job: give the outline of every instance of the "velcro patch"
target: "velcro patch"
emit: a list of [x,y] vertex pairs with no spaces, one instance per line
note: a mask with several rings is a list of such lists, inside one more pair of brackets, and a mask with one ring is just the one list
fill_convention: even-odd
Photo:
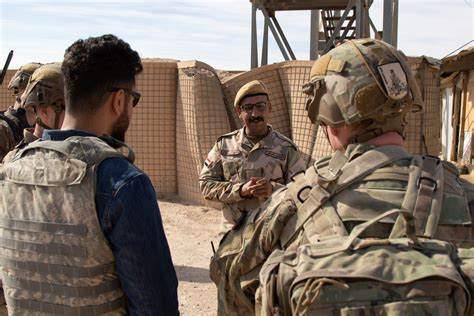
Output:
[[272,157],[279,160],[285,160],[286,156],[284,154],[280,154],[270,151],[265,151],[265,155]]
[[241,154],[242,153],[238,150],[221,150],[220,153],[221,155],[226,156],[240,156]]
[[332,58],[328,64],[327,69],[327,70],[332,71],[338,73],[342,72],[344,68],[345,62],[344,60],[339,60],[333,58],[333,60]]
[[408,93],[408,88],[407,77],[400,63],[396,62],[378,66],[377,68],[383,80],[383,83],[386,89],[386,91],[389,97],[394,100],[402,100]]
[[326,75],[326,70],[327,72],[328,65],[331,59],[331,57],[329,54],[325,54],[317,60],[316,60],[311,69],[310,76],[311,79],[315,76],[319,76]]

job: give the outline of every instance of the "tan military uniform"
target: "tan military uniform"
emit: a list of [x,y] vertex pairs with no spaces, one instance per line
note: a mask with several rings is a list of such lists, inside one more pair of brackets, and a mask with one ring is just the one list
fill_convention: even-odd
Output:
[[3,159],[3,163],[6,163],[11,160],[11,159],[16,153],[18,151],[23,148],[28,144],[37,140],[39,139],[33,134],[34,132],[34,128],[25,128],[23,131],[23,139],[16,145],[14,149],[7,153]]
[[[259,214],[247,217],[243,226],[235,231],[231,231],[224,239],[211,264],[211,277],[225,295],[220,296],[218,308],[220,315],[254,315],[254,295],[259,283],[259,271],[261,266],[275,249],[293,249],[302,244],[314,243],[319,240],[346,232],[350,232],[355,225],[369,220],[393,208],[401,208],[405,203],[408,184],[418,182],[409,180],[413,156],[397,145],[390,148],[401,158],[382,166],[351,183],[322,203],[319,207],[302,207],[313,189],[314,206],[325,199],[326,193],[335,190],[345,176],[344,172],[349,167],[367,171],[367,166],[360,164],[360,158],[378,147],[364,144],[349,145],[339,165],[336,159],[322,159],[307,170],[305,175],[297,176],[296,180],[274,194],[266,205],[262,206]],[[439,194],[436,203],[440,203],[440,216],[433,238],[449,241],[464,247],[474,247],[472,216],[474,209],[474,185],[459,178],[458,171],[451,163],[442,162],[443,174],[442,183],[438,183],[434,193]],[[390,234],[396,218],[388,218],[365,232],[364,237],[386,237]],[[313,211],[298,233],[291,237],[292,230],[299,225],[307,210]],[[314,190],[322,187],[317,180],[332,178],[337,179],[333,184],[326,183],[324,190]],[[420,183],[432,186],[429,180],[423,179]]]
[[21,141],[22,137],[21,125],[19,119],[13,115],[8,110],[4,112],[5,118],[0,117],[0,160],[2,160],[5,155],[10,151]]
[[254,177],[261,177],[271,181],[274,191],[282,187],[291,180],[293,176],[305,170],[305,164],[298,152],[296,145],[289,139],[269,127],[269,133],[254,146],[245,135],[243,128],[219,137],[216,143],[207,157],[199,179],[201,192],[206,199],[223,203],[223,224],[222,231],[227,231],[241,219],[243,214],[255,210],[263,201],[256,198],[245,198],[240,196],[240,187]]
[[101,230],[97,217],[94,197],[97,165],[109,157],[121,157],[119,153],[104,142],[94,137],[71,137],[62,142],[44,141],[31,143],[15,155],[2,169],[0,175],[0,267],[9,314],[16,315],[56,314],[72,315],[125,314],[124,295],[115,269],[113,253]]

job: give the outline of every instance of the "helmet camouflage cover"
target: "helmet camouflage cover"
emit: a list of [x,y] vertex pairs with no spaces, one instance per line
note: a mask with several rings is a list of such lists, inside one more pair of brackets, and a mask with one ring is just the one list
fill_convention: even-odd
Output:
[[61,112],[64,108],[65,105],[64,100],[64,89],[63,78],[61,70],[61,63],[49,63],[51,64],[46,64],[36,70],[31,77],[26,88],[26,89],[21,98],[21,107],[25,108],[29,106],[37,107],[52,106],[56,112]]
[[367,132],[355,141],[363,141],[389,131],[395,131],[404,136],[405,116],[408,111],[416,112],[422,109],[422,101],[418,86],[404,55],[394,47],[382,41],[373,39],[359,39],[348,41],[336,47],[317,60],[311,68],[310,81],[303,86],[303,92],[308,95],[306,107],[311,122],[336,127],[351,125],[362,124],[363,130]]
[[36,69],[43,65],[40,63],[27,63],[21,67],[14,75],[10,81],[7,87],[8,90],[12,90],[12,95],[18,95],[22,93],[26,88],[29,79]]

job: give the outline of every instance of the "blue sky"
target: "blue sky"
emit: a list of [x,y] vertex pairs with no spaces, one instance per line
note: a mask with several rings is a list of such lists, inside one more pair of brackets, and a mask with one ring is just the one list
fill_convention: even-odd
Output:
[[[209,64],[217,69],[234,70],[245,70],[250,68],[250,23],[251,3],[247,0],[189,0],[173,1],[167,0],[77,1],[61,0],[51,1],[0,0],[0,61],[2,65],[10,49],[15,51],[10,68],[16,68],[29,61],[49,62],[61,60],[65,49],[77,39],[112,33],[126,40],[142,57],[187,60],[196,59]],[[399,0],[399,24],[398,47],[411,56],[425,55],[440,58],[474,38],[474,0]],[[309,59],[309,12],[301,11],[277,12],[277,17],[298,59]],[[370,14],[378,29],[382,29],[382,14],[383,0],[375,0]],[[269,63],[284,59],[270,36]],[[260,30],[264,20],[258,12]]]

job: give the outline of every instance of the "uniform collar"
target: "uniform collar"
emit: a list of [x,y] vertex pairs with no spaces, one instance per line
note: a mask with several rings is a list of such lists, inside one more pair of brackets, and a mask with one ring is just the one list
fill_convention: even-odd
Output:
[[68,137],[75,136],[84,136],[82,137],[91,136],[98,136],[91,133],[79,130],[69,129],[71,130],[44,130],[42,137],[42,139],[47,140],[54,140],[59,141],[67,139]]
[[245,126],[240,129],[238,134],[237,135],[237,139],[239,144],[241,144],[242,149],[246,151],[250,151],[254,149],[263,148],[273,148],[275,144],[274,143],[274,138],[272,137],[273,131],[273,130],[272,126],[268,124],[267,126],[269,130],[266,136],[262,139],[256,144],[252,148],[252,144],[249,141],[245,135]]
[[34,134],[34,128],[26,128],[23,130],[24,142],[26,143],[30,143],[38,139]]
[[379,146],[365,143],[359,143],[355,144],[349,144],[346,149],[345,151],[345,155],[348,159],[348,161],[351,161],[368,151],[376,148],[381,146]]

